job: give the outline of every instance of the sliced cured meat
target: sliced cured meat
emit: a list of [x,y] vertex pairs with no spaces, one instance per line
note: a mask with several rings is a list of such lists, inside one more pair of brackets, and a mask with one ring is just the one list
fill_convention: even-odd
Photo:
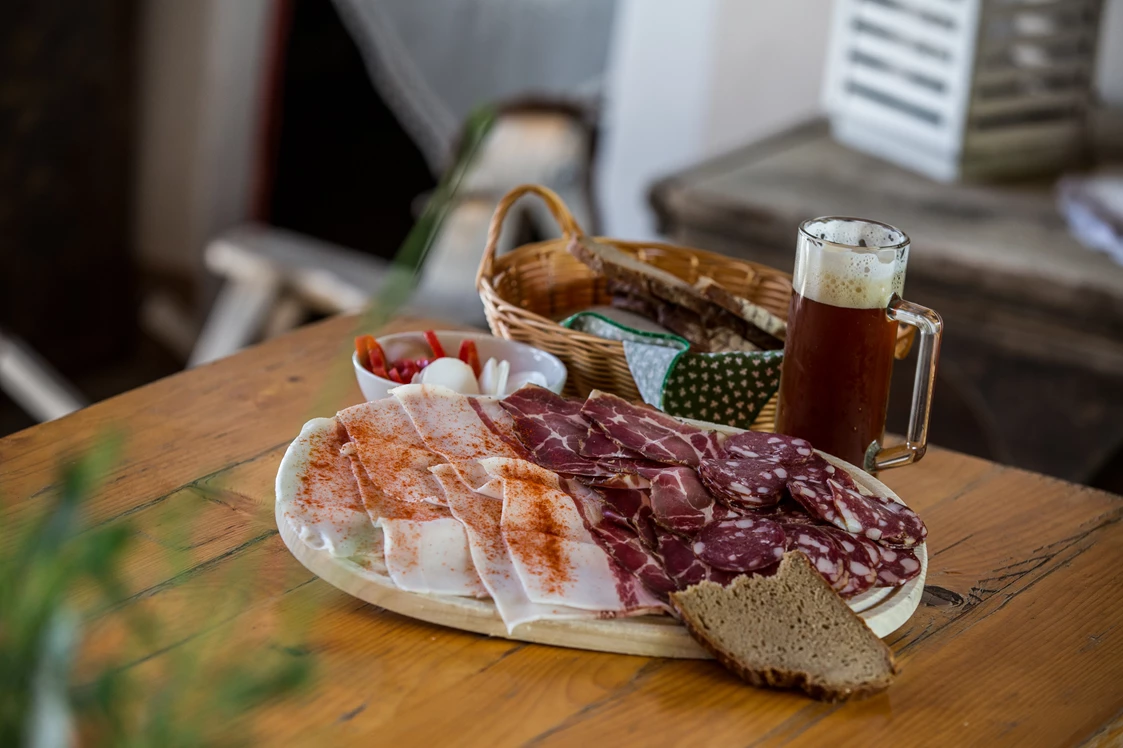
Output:
[[835,525],[857,535],[861,535],[884,546],[911,547],[923,542],[927,533],[926,528],[914,512],[898,503],[891,507],[873,497],[865,495],[854,489],[845,487],[834,481],[829,481],[836,512]]
[[640,472],[651,481],[649,500],[654,521],[665,529],[687,536],[692,536],[708,524],[729,517],[733,512],[717,503],[702,484],[696,472],[688,467],[664,467]]
[[711,566],[733,572],[749,572],[771,566],[779,562],[784,553],[786,537],[783,528],[777,523],[767,519],[747,516],[712,523],[699,532],[691,548],[699,559]]
[[618,473],[602,477],[585,477],[582,482],[591,486],[615,489],[645,490],[650,488],[650,481],[637,473]]
[[620,567],[592,537],[574,497],[562,490],[557,475],[522,460],[492,457],[479,461],[487,473],[502,484],[503,505],[501,525],[504,540],[517,574],[531,602],[546,605],[562,605],[601,612],[606,615],[631,615],[661,609],[661,603],[633,576]]
[[444,489],[452,515],[463,524],[466,533],[473,563],[510,634],[519,624],[539,620],[565,620],[598,617],[599,613],[565,606],[540,605],[530,601],[518,577],[501,532],[502,500],[484,496],[471,490],[463,481],[451,465],[436,465],[432,470]]
[[649,407],[634,405],[617,396],[594,390],[581,408],[581,413],[598,425],[612,441],[645,457],[656,462],[696,466],[701,459],[717,456],[723,437],[715,432],[697,428]]
[[443,386],[428,384],[410,384],[395,388],[392,393],[405,410],[422,442],[428,449],[453,464],[470,488],[477,489],[489,480],[487,473],[476,463],[478,459],[491,456],[521,458],[525,452],[515,449],[485,425],[468,397]]
[[363,491],[363,480],[369,480],[369,486],[363,495],[366,506],[376,524],[384,517],[403,518],[404,503],[425,502],[444,505],[443,489],[428,469],[445,461],[426,447],[405,410],[395,398],[390,397],[348,408],[337,413],[337,419],[347,433],[350,442],[340,451],[357,460],[361,469],[355,472]]
[[880,548],[881,562],[877,572],[877,587],[892,587],[901,586],[918,575],[921,568],[920,561],[913,551],[906,549],[898,549]]
[[580,449],[589,432],[590,422],[581,413],[582,405],[563,398],[545,388],[534,385],[526,385],[499,402],[512,417],[516,433],[521,443],[529,452],[534,463],[546,469],[565,474],[588,476],[610,475],[615,472],[601,467],[593,460],[580,454]]
[[815,520],[835,525],[837,518],[837,511],[834,505],[833,495],[828,486],[822,483],[803,480],[790,480],[787,484],[788,494]]
[[852,478],[844,471],[838,469],[818,454],[814,454],[806,462],[791,470],[791,478],[787,484],[789,494],[810,516],[820,521],[846,529],[846,525],[840,523],[831,490],[828,481],[834,479],[844,486],[855,487]]
[[798,550],[807,555],[812,564],[816,569],[833,588],[840,591],[846,587],[849,579],[848,558],[834,539],[824,528],[808,525],[788,525],[784,527],[787,534],[787,549]]
[[668,593],[678,588],[664,569],[661,562],[643,542],[629,525],[606,521],[601,498],[589,489],[569,478],[564,483],[565,490],[570,493],[585,522],[598,542],[619,565],[639,579],[648,590],[661,600],[665,600]]
[[514,419],[502,406],[499,400],[486,397],[470,397],[469,401],[472,407],[485,425],[494,433],[520,454],[523,459],[530,459],[530,455],[519,439],[515,427]]
[[751,510],[778,504],[783,496],[783,490],[790,475],[787,468],[758,459],[708,459],[701,461],[698,467],[698,474],[702,482],[716,498],[734,509]]
[[725,442],[722,449],[722,456],[731,459],[756,459],[775,464],[791,467],[807,462],[814,453],[811,444],[805,440],[780,434],[747,431],[730,436]]
[[333,556],[348,557],[373,548],[375,541],[375,530],[364,506],[358,485],[348,458],[339,453],[347,434],[341,432],[334,419],[318,418],[309,421],[285,454],[285,462],[295,459],[306,465],[287,491],[279,484],[286,479],[284,467],[279,471],[277,495],[291,495],[294,499],[283,509],[283,516],[303,541],[316,550],[325,550]]
[[845,586],[838,590],[843,597],[852,597],[868,590],[876,584],[880,555],[871,541],[834,527],[822,526],[821,529],[832,537],[845,555],[849,578]]
[[722,585],[728,585],[738,574],[712,567],[699,559],[692,549],[690,542],[673,533],[659,528],[657,531],[659,555],[668,574],[675,582],[680,590],[702,581],[712,581]]
[[889,498],[875,495],[870,497],[880,504],[886,511],[898,517],[909,537],[916,538],[918,543],[925,541],[927,534],[927,528],[918,515],[908,507],[901,503]]
[[487,597],[488,593],[475,569],[464,526],[450,514],[446,517],[421,521],[383,518],[382,523],[386,564],[390,577],[399,589],[418,593],[481,597]]
[[580,447],[580,454],[598,461],[607,458],[619,458],[631,460],[643,459],[639,453],[621,446],[611,439],[594,423],[589,429]]

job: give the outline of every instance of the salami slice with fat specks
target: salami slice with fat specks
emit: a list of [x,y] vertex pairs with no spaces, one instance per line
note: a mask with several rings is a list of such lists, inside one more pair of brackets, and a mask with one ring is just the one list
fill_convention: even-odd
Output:
[[730,583],[738,574],[712,567],[698,558],[690,546],[690,542],[670,532],[657,527],[658,545],[658,552],[667,573],[675,582],[680,590],[706,580],[715,582],[724,586]]
[[845,586],[838,590],[842,597],[851,597],[865,592],[876,584],[880,556],[875,545],[870,541],[834,527],[823,526],[821,529],[833,538],[845,556],[849,578]]
[[831,523],[852,533],[866,537],[884,546],[899,547],[911,547],[923,542],[928,532],[915,513],[900,504],[890,507],[873,497],[867,496],[852,488],[845,487],[834,481],[828,481],[836,513]]
[[692,548],[695,554],[708,565],[734,572],[749,572],[771,566],[779,561],[785,550],[785,536],[783,528],[777,523],[767,519],[746,516],[712,523],[701,530],[695,538]]
[[832,492],[827,481],[836,480],[840,485],[850,488],[856,488],[852,478],[846,472],[835,467],[819,455],[815,454],[806,463],[791,470],[791,478],[787,484],[789,494],[812,517],[823,522],[847,529],[846,524],[840,524]]
[[880,548],[881,564],[877,571],[877,587],[894,587],[902,585],[919,574],[921,567],[920,561],[913,551],[906,549],[900,549]]
[[698,474],[702,482],[718,500],[734,509],[749,510],[775,505],[780,502],[789,473],[785,467],[758,459],[717,459],[701,461],[698,467]]
[[816,569],[835,590],[841,591],[847,586],[849,579],[848,558],[842,549],[825,529],[817,526],[799,524],[784,526],[787,550],[799,550],[806,555]]
[[723,446],[723,456],[732,459],[757,459],[774,464],[793,467],[809,460],[814,453],[811,444],[805,440],[784,435],[771,433],[747,431],[732,436],[726,440]]

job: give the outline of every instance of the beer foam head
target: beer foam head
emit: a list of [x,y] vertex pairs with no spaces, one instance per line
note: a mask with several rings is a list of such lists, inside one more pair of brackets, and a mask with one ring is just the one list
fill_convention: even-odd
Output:
[[902,293],[907,259],[908,239],[902,232],[884,224],[845,218],[822,218],[807,222],[801,227],[793,283],[796,291],[803,297],[834,306],[859,309],[885,308],[893,295]]

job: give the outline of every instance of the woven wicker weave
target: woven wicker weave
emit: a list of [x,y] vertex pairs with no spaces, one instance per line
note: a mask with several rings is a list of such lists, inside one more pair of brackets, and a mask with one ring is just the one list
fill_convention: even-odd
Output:
[[[486,246],[476,281],[492,333],[500,337],[526,343],[558,356],[568,367],[567,395],[584,398],[593,388],[612,392],[635,402],[640,398],[626,362],[622,344],[564,328],[557,322],[590,306],[610,304],[604,281],[567,252],[567,246],[571,238],[584,234],[558,196],[547,188],[531,185],[517,187],[502,198],[493,217]],[[702,275],[716,279],[731,291],[786,319],[792,290],[790,275],[768,267],[700,250],[666,244],[597,238],[598,242],[611,245],[693,283]],[[562,238],[522,246],[498,258],[495,254],[502,225],[513,204],[525,194],[535,194],[545,202],[562,230]],[[752,425],[755,430],[774,430],[776,398],[772,398]]]

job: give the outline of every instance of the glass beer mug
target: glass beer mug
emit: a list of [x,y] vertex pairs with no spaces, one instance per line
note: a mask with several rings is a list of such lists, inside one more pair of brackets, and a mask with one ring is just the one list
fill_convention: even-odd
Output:
[[[871,472],[910,464],[924,456],[942,325],[937,312],[901,299],[908,259],[909,239],[901,230],[879,222],[843,217],[823,217],[804,222],[799,229],[791,302],[779,394],[777,431],[809,440],[813,446]],[[904,444],[882,447],[898,323],[913,325],[921,333],[908,431]]]

